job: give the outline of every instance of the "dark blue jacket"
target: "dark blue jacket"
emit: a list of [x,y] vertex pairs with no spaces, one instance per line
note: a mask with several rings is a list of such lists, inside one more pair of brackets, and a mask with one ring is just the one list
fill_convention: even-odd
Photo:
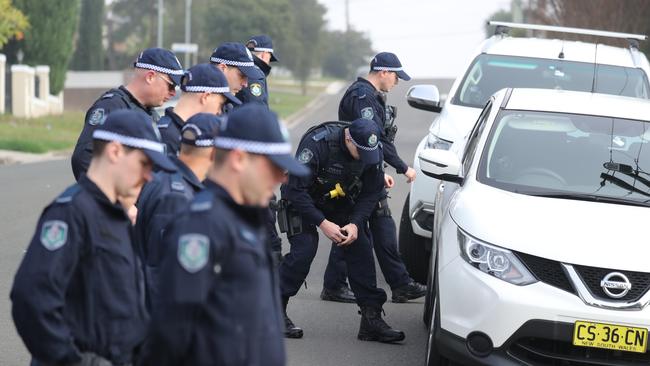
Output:
[[217,365],[240,366],[280,366],[285,364],[284,340],[277,277],[269,248],[266,244],[264,224],[266,209],[238,205],[222,187],[210,181],[206,181],[204,190],[197,194],[187,210],[177,216],[164,233],[164,245],[167,249],[161,268],[161,278],[165,285],[161,287],[161,304],[154,312],[151,331],[143,351],[142,365],[209,366]]
[[166,146],[167,154],[175,156],[179,153],[181,141],[181,130],[184,123],[183,119],[174,112],[173,107],[165,108],[165,115],[158,120],[157,126],[161,136],[161,140]]
[[339,106],[338,117],[340,121],[353,121],[359,118],[365,118],[374,120],[382,132],[380,139],[382,146],[385,161],[396,170],[397,174],[404,174],[407,170],[408,166],[399,156],[396,150],[394,143],[388,139],[385,132],[386,112],[385,102],[381,92],[376,89],[370,82],[363,78],[359,77],[347,90],[340,102]]
[[270,74],[271,66],[267,64],[255,55],[253,55],[254,63],[264,73],[264,77],[257,79],[248,79],[248,87],[241,89],[235,96],[241,101],[243,105],[250,102],[258,102],[268,106],[268,90],[266,77]]
[[139,261],[132,244],[131,223],[121,205],[112,203],[92,181],[83,175],[78,183],[69,188],[44,210],[38,222],[36,231],[15,276],[11,294],[13,319],[18,332],[33,357],[43,364],[65,364],[80,361],[80,352],[93,352],[117,364],[131,363],[134,350],[144,340],[148,319],[143,299],[144,282]]
[[[349,179],[350,171],[344,166],[353,163],[360,163],[351,156],[345,146],[343,128],[339,128],[330,133],[337,134],[329,137],[338,139],[339,156],[343,157],[344,161],[331,161],[331,145],[328,141],[328,135],[323,134],[323,129],[317,129],[303,137],[297,149],[296,158],[309,167],[313,174],[307,177],[301,178],[291,175],[287,183],[282,186],[282,198],[289,200],[297,211],[301,214],[304,224],[317,226],[326,218],[331,221],[333,217],[318,204],[319,197],[314,197],[310,192],[325,172],[331,177],[340,176],[339,182]],[[384,185],[384,173],[380,164],[363,166],[359,179],[363,185],[361,191],[353,204],[339,206],[337,216],[344,215],[349,221],[344,224],[351,223],[356,224],[359,230],[364,226],[378,201]]]
[[162,236],[167,225],[174,219],[175,215],[184,209],[192,199],[196,193],[203,189],[203,185],[190,169],[174,155],[169,158],[174,162],[178,169],[175,173],[160,171],[154,175],[154,179],[145,185],[137,201],[138,212],[135,229],[135,242],[145,268],[149,309],[151,309],[151,303],[158,300],[159,276],[159,268],[164,249],[162,245]]
[[123,85],[118,88],[111,89],[106,92],[98,99],[94,103],[88,110],[85,116],[85,120],[84,125],[77,142],[71,160],[72,169],[75,179],[78,181],[81,174],[86,172],[90,164],[92,156],[92,134],[97,127],[103,124],[108,114],[115,110],[124,109],[139,109],[152,116],[152,122],[156,123],[159,117],[157,113],[154,109],[143,106]]

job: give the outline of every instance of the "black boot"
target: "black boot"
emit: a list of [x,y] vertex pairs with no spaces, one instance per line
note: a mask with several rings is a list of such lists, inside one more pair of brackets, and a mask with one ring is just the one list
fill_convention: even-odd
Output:
[[322,300],[326,301],[330,301],[346,303],[355,303],[356,301],[354,294],[348,286],[344,285],[337,289],[331,289],[323,288],[320,296]]
[[381,317],[381,308],[369,306],[362,306],[360,313],[362,316],[358,335],[358,339],[365,341],[377,341],[386,343],[399,342],[405,340],[405,334],[401,331],[392,329]]
[[285,330],[284,334],[286,338],[303,338],[303,330],[300,328],[295,326],[294,324],[288,316],[286,311],[288,303],[288,298],[283,298],[283,311],[285,326]]
[[411,282],[392,291],[392,302],[397,303],[404,303],[410,300],[418,298],[423,296],[426,294],[427,290],[426,286],[423,285],[412,280]]

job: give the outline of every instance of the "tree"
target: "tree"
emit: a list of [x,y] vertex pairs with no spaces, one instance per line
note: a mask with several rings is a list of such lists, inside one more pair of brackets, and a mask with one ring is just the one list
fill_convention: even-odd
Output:
[[352,30],[348,32],[337,31],[327,32],[324,37],[326,46],[324,50],[323,61],[323,73],[330,76],[344,79],[348,79],[355,76],[357,69],[362,66],[368,65],[367,59],[375,53],[372,49],[370,40],[362,33],[357,31]]
[[71,64],[71,68],[75,70],[100,70],[104,69],[104,52],[102,40],[102,31],[104,11],[104,0],[82,0],[81,7],[81,12],[76,49]]
[[323,30],[325,22],[324,17],[326,11],[323,5],[319,4],[316,0],[290,0],[295,19],[295,32],[297,47],[296,52],[293,57],[287,65],[294,75],[301,83],[303,96],[307,91],[307,81],[313,68],[320,65],[319,59],[322,53],[322,42]]
[[16,60],[16,55],[20,49],[24,52],[23,63],[31,65],[50,65],[50,92],[57,95],[63,88],[69,61],[73,51],[73,39],[79,17],[79,0],[61,0],[53,1],[31,0],[14,0],[15,6],[27,16],[31,25],[25,33],[23,40],[9,42],[5,48],[9,61]]
[[11,5],[10,0],[0,0],[0,49],[9,40],[15,36],[22,37],[22,33],[28,28],[29,24],[27,19],[21,11]]
[[[604,0],[535,0],[530,3],[530,16],[535,23],[583,28],[588,28],[620,32],[649,34],[650,30],[650,1],[644,0],[627,0],[623,2]],[[559,36],[565,39],[580,40],[590,42],[596,42],[622,46],[627,46],[627,41],[617,40],[609,38],[579,35],[568,35],[560,34]],[[650,56],[650,46],[647,41],[641,43],[641,50]]]

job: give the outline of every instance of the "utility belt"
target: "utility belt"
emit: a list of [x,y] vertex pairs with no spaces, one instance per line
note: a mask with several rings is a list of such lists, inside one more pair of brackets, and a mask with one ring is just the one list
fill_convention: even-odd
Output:
[[385,108],[386,116],[384,126],[384,134],[389,142],[394,142],[394,141],[398,128],[395,122],[397,115],[397,107],[389,105],[386,105]]

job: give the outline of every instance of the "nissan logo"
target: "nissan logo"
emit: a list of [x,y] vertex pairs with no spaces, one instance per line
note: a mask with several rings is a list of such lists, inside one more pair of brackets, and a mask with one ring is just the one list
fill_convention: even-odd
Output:
[[628,278],[623,274],[619,272],[613,272],[606,275],[600,283],[602,289],[609,297],[617,299],[624,297],[632,289],[632,285]]

